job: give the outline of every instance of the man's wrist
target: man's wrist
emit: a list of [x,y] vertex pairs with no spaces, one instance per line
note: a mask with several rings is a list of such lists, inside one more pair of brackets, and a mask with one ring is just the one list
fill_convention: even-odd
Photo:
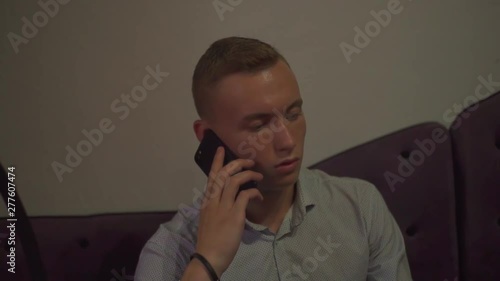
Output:
[[219,281],[219,275],[212,265],[202,254],[196,252],[191,255],[190,260],[196,259],[202,263],[207,271],[212,281]]
[[207,270],[201,261],[200,261],[196,259],[192,259],[189,263],[185,271],[183,276],[182,281],[211,281],[211,278]]

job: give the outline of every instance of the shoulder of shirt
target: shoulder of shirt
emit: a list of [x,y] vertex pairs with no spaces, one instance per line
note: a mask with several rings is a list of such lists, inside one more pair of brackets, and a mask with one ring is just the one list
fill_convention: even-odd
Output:
[[161,224],[155,234],[151,237],[150,242],[156,243],[162,245],[168,240],[183,241],[193,245],[195,245],[196,241],[198,225],[197,225],[199,213],[199,208],[193,204],[188,205],[186,204],[180,204],[176,213],[170,220],[165,222]]
[[364,201],[363,199],[367,197],[372,197],[379,194],[379,192],[375,185],[366,180],[352,177],[342,177],[328,174],[322,170],[306,168],[301,172],[304,174],[300,176],[315,190],[307,190],[314,199],[321,201],[327,200],[333,196],[337,197],[340,196],[345,196]]
[[[320,214],[333,214],[346,213],[346,210],[354,210],[355,213],[359,214],[362,219],[365,226],[368,222],[372,220],[374,208],[378,210],[381,205],[385,204],[381,194],[375,185],[363,179],[350,177],[341,177],[327,174],[326,172],[319,170],[314,169],[310,170],[306,170],[303,176],[304,180],[309,188],[304,187],[307,191],[308,195],[317,206]],[[337,216],[335,219],[339,219]]]

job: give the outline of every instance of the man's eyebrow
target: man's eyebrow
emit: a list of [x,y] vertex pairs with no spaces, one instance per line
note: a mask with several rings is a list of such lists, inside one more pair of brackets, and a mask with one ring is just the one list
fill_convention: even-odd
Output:
[[266,113],[256,113],[248,115],[243,118],[243,122],[246,122],[258,119],[263,119],[268,118],[274,114]]
[[290,111],[289,110],[295,107],[301,107],[303,103],[303,100],[300,98],[299,98],[290,105],[287,107],[286,111]]
[[[246,122],[258,119],[262,119],[269,118],[275,115],[274,113],[255,113],[246,116],[243,118],[243,122]],[[303,101],[300,97],[286,108],[286,111],[288,111],[293,108],[302,106],[303,102]]]

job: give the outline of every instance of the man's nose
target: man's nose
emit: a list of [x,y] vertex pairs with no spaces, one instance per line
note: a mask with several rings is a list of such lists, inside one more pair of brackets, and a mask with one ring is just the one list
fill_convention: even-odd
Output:
[[288,124],[280,120],[280,121],[275,123],[277,126],[278,124],[277,129],[275,133],[275,146],[278,151],[287,150],[293,150],[296,144],[292,133]]

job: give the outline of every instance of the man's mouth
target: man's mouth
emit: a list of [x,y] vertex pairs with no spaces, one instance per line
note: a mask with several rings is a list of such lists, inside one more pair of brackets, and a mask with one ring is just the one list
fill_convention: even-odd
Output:
[[297,157],[294,158],[286,159],[282,161],[277,165],[275,166],[277,167],[282,166],[286,166],[291,164],[299,160],[299,158]]

